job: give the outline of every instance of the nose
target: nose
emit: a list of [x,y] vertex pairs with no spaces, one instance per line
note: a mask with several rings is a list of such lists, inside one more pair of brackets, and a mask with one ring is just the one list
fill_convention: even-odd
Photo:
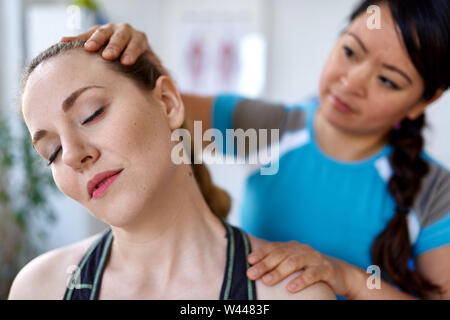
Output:
[[88,141],[82,138],[73,136],[65,139],[62,143],[62,160],[66,165],[71,167],[75,170],[79,171],[95,162],[98,157],[99,153],[97,149],[91,145]]
[[340,80],[344,90],[349,94],[357,96],[362,96],[365,94],[368,81],[369,77],[369,72],[365,69],[363,65],[355,66],[348,69],[346,73],[342,75]]

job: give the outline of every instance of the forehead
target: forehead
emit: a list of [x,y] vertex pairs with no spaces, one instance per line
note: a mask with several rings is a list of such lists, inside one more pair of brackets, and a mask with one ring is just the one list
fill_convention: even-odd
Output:
[[90,54],[81,49],[75,49],[60,56],[54,57],[40,64],[32,73],[28,79],[22,97],[22,109],[25,122],[31,132],[34,126],[47,116],[56,112],[62,112],[61,106],[63,101],[74,91],[82,87],[89,85],[100,85],[112,90],[119,85],[121,78],[118,74],[107,67],[107,62],[103,62],[101,57],[96,54]]
[[357,35],[362,41],[368,50],[371,57],[373,59],[377,62],[389,64],[403,69],[413,77],[419,76],[410,58],[402,38],[401,31],[392,16],[389,7],[385,4],[380,4],[380,17],[381,29],[368,29],[367,22],[375,13],[363,13],[354,20],[349,26],[348,31]]

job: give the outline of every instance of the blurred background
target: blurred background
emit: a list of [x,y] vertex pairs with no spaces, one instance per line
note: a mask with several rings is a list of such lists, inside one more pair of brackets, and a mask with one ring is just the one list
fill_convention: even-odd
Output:
[[[34,154],[31,148],[28,133],[21,122],[17,110],[18,85],[22,68],[32,57],[64,36],[79,34],[95,24],[126,22],[147,34],[151,46],[174,77],[181,91],[186,93],[211,94],[222,92],[233,92],[277,102],[294,103],[316,94],[321,70],[339,33],[346,25],[348,16],[357,0],[188,0],[84,0],[75,1],[55,0],[0,0],[0,159],[0,299],[6,298],[11,281],[25,263],[43,252],[75,242],[104,229],[105,225],[95,219],[75,202],[61,194],[53,184],[49,169]],[[448,94],[428,110],[429,127],[426,132],[427,151],[445,166],[450,167],[450,150],[447,139],[450,135],[450,99]],[[229,219],[231,223],[239,224],[238,211],[244,176],[242,167],[235,165],[210,165],[215,182],[230,193],[233,199],[232,212]]]

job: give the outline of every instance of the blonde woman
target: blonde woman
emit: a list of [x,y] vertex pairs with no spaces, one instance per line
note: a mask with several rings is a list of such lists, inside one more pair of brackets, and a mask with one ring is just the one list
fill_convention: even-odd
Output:
[[[240,230],[229,225],[223,219],[229,211],[229,198],[225,193],[213,185],[204,165],[175,165],[171,160],[171,151],[175,144],[171,139],[171,132],[182,127],[185,120],[184,106],[176,87],[157,59],[142,57],[131,67],[125,67],[117,61],[107,62],[97,53],[88,53],[83,49],[84,41],[56,44],[36,57],[25,71],[21,103],[23,118],[29,130],[35,150],[47,161],[56,184],[62,192],[82,205],[94,216],[111,226],[105,232],[70,246],[49,252],[33,260],[17,275],[10,292],[9,299],[298,299],[331,299],[335,297],[327,285],[320,284],[297,294],[289,294],[282,286],[271,288],[246,278],[247,256],[252,248],[260,248],[266,241],[248,236]],[[77,265],[69,282],[67,271]]]

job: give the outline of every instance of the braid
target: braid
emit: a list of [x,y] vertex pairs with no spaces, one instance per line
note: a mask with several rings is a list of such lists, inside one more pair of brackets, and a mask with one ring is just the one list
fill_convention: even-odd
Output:
[[429,292],[440,292],[440,288],[425,278],[416,271],[409,269],[408,264],[411,254],[411,247],[406,216],[410,209],[414,204],[414,200],[420,189],[422,180],[427,174],[429,169],[428,165],[421,157],[424,141],[421,131],[425,124],[425,114],[414,120],[406,119],[402,121],[401,126],[398,130],[392,130],[388,141],[394,148],[390,161],[393,170],[393,174],[389,182],[389,189],[396,202],[396,212],[394,217],[386,228],[375,241],[372,247],[372,258],[374,262],[387,272],[393,283],[405,291],[423,299]]

